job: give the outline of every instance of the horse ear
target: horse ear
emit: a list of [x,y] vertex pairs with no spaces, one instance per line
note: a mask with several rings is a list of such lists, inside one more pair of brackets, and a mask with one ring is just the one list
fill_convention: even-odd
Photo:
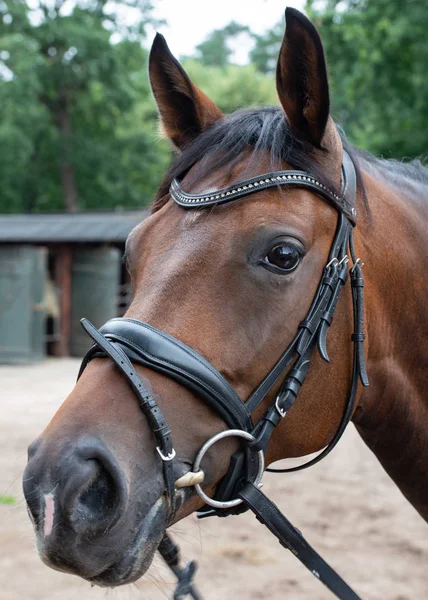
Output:
[[224,116],[219,109],[197,86],[193,84],[185,71],[170,51],[164,37],[157,33],[152,46],[149,59],[149,76],[152,89],[159,111],[162,124],[166,134],[170,138],[177,148],[182,149],[198,135]]
[[311,143],[315,146],[320,147],[329,116],[329,90],[325,58],[320,36],[312,23],[301,12],[288,7],[285,12],[286,24],[286,31],[281,47],[277,65],[276,80],[278,95],[293,133],[298,137]]

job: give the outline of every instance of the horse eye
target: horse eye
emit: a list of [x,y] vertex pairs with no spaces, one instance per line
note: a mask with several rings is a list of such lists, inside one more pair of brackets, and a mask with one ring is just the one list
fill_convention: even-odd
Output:
[[284,272],[290,272],[297,268],[300,262],[301,254],[297,248],[288,244],[280,244],[271,249],[265,258],[264,263],[277,268]]

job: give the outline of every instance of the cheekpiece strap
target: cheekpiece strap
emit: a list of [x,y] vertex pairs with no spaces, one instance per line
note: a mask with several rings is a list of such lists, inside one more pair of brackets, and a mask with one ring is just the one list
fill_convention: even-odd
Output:
[[[81,319],[81,325],[99,349],[112,360],[132,389],[138,400],[142,411],[147,417],[149,424],[158,444],[156,448],[162,461],[166,489],[170,504],[171,516],[175,511],[175,492],[173,466],[172,460],[176,454],[172,443],[171,430],[156,401],[143,382],[126,354],[120,346],[111,342],[91,323],[86,319]],[[83,362],[85,367],[88,362]],[[79,378],[82,372],[81,368]]]

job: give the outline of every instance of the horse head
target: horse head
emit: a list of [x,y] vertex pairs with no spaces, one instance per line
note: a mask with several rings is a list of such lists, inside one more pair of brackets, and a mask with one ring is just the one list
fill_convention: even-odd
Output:
[[[40,437],[30,446],[24,488],[42,559],[53,568],[68,571],[100,585],[121,585],[138,579],[149,566],[168,526],[204,506],[193,485],[171,490],[168,482],[175,482],[191,471],[197,453],[207,440],[246,419],[256,424],[278,395],[285,376],[284,369],[248,416],[246,403],[289,346],[314,301],[337,234],[343,155],[342,141],[329,114],[329,90],[323,49],[318,33],[308,19],[294,9],[286,9],[286,30],[279,55],[275,78],[280,106],[240,110],[226,117],[191,80],[169,50],[163,37],[157,34],[150,54],[149,75],[164,132],[179,152],[157,193],[150,216],[130,233],[126,246],[126,257],[134,292],[125,320],[100,333],[85,325],[96,344],[77,384]],[[289,407],[287,417],[273,430],[263,450],[267,465],[282,458],[303,456],[324,448],[333,438],[342,421],[352,370],[352,299],[348,290],[339,300],[328,339],[329,365],[325,351],[311,355],[311,367],[296,403]],[[238,437],[226,437],[206,451],[202,461],[204,494],[214,496],[240,446]],[[138,342],[130,338],[141,328],[146,358],[138,360]],[[202,396],[215,396],[222,412]],[[236,406],[227,423],[227,401]],[[295,170],[306,175],[286,181]],[[341,262],[335,258],[332,264],[336,270]]]

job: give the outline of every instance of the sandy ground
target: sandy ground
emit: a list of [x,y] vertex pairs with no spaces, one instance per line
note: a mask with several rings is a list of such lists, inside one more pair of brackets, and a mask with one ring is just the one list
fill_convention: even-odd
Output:
[[[365,600],[410,600],[428,598],[428,527],[410,506],[384,473],[374,457],[365,447],[351,426],[333,455],[308,471],[291,475],[266,475],[264,489],[322,555],[355,589]],[[22,499],[21,476],[26,460],[26,446],[42,430],[73,385],[78,366],[78,360],[51,360],[29,367],[0,367],[0,493],[17,497],[16,506],[0,506],[0,600],[157,600],[171,597],[172,578],[158,557],[148,575],[136,584],[113,590],[94,588],[79,578],[51,571],[41,563],[35,550],[31,528]],[[284,550],[249,513],[238,517],[198,521],[193,516],[175,526],[175,538],[180,542],[185,558],[197,558],[199,565],[197,581],[205,599],[265,599],[328,600],[333,597],[291,554]]]

